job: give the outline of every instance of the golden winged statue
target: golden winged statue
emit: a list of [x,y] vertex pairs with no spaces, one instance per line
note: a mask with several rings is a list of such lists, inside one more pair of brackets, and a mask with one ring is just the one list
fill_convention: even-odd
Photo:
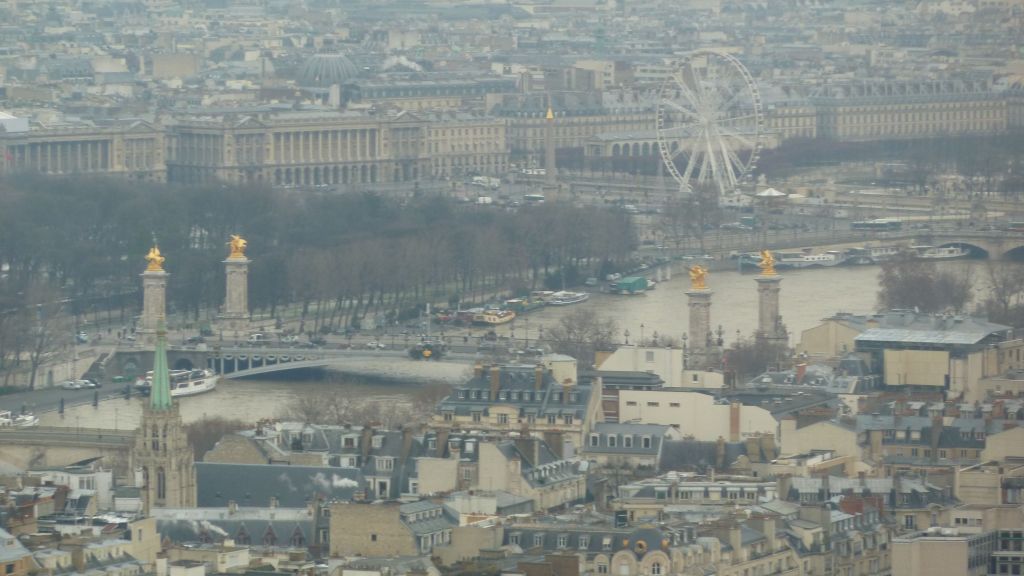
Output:
[[775,258],[771,251],[767,250],[761,250],[760,253],[761,259],[758,265],[761,269],[762,275],[769,276],[776,274],[775,267]]
[[708,272],[706,268],[700,265],[695,265],[689,268],[689,273],[691,281],[691,289],[698,290],[706,289],[705,281]]
[[145,258],[148,262],[147,271],[163,271],[162,265],[166,259],[162,256],[158,247],[155,244],[149,251]]
[[230,251],[229,258],[245,258],[244,251],[247,245],[247,241],[239,235],[235,234],[231,234],[229,243]]

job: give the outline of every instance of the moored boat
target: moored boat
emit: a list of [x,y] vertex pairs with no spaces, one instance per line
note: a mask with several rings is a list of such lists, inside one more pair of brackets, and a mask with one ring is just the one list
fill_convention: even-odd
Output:
[[788,268],[799,269],[819,266],[822,267],[830,267],[838,265],[844,261],[844,257],[842,253],[838,251],[830,251],[819,254],[815,254],[805,251],[798,253],[781,253],[776,263],[776,268]]
[[941,247],[927,246],[911,246],[916,258],[933,260],[952,259],[961,258],[969,256],[970,252],[962,247],[956,246],[945,246]]
[[561,306],[574,304],[586,301],[591,294],[584,292],[559,291],[552,294],[546,302],[548,305],[557,306]]
[[544,307],[545,303],[542,299],[536,298],[513,298],[505,301],[505,308],[513,311],[519,314],[538,309]]
[[[214,390],[220,377],[213,370],[205,369],[196,369],[194,370],[174,370],[170,372],[170,392],[172,397],[195,395]],[[142,394],[148,394],[152,387],[152,371],[146,374],[145,380],[141,380],[136,383],[136,387]]]
[[0,411],[0,427],[30,427],[38,425],[40,419],[31,412],[25,412],[16,414],[9,411]]
[[473,316],[473,322],[478,324],[491,325],[498,325],[508,323],[515,319],[516,313],[510,310],[486,310]]

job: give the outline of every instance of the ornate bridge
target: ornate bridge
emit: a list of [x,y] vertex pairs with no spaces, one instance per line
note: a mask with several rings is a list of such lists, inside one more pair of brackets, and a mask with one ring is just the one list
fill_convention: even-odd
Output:
[[332,369],[375,378],[430,381],[438,380],[459,381],[466,377],[467,368],[476,358],[470,354],[448,354],[443,361],[417,361],[409,358],[405,350],[362,350],[266,348],[225,348],[211,352],[206,364],[227,379],[233,379],[307,369]]
[[936,246],[960,246],[970,250],[973,254],[991,259],[1024,260],[1024,233],[1003,231],[942,230],[936,230],[926,234],[916,235],[915,241]]

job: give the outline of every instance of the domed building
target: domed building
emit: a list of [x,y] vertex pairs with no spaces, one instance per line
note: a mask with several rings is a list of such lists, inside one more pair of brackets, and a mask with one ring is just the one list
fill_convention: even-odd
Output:
[[301,87],[315,89],[319,88],[326,89],[334,85],[341,85],[351,81],[358,75],[359,70],[346,55],[338,53],[321,53],[312,56],[304,62],[296,80],[297,84]]

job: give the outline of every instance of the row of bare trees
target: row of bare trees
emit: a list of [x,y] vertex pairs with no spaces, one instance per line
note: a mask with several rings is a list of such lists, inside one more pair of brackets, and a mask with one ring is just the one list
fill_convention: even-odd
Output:
[[223,299],[225,243],[230,234],[241,233],[249,242],[251,307],[274,314],[280,306],[300,302],[312,327],[357,325],[369,313],[396,319],[414,312],[426,302],[451,302],[494,294],[516,293],[544,286],[559,288],[604,268],[622,266],[636,244],[629,216],[610,210],[554,204],[504,211],[496,207],[464,206],[440,197],[400,200],[369,193],[344,195],[316,194],[217,184],[183,187],[105,179],[63,178],[22,175],[0,181],[0,370],[22,369],[42,361],[56,346],[70,344],[79,316],[90,315],[129,325],[141,303],[138,275],[144,267],[143,255],[155,241],[167,258],[169,312],[197,320],[214,315]]

